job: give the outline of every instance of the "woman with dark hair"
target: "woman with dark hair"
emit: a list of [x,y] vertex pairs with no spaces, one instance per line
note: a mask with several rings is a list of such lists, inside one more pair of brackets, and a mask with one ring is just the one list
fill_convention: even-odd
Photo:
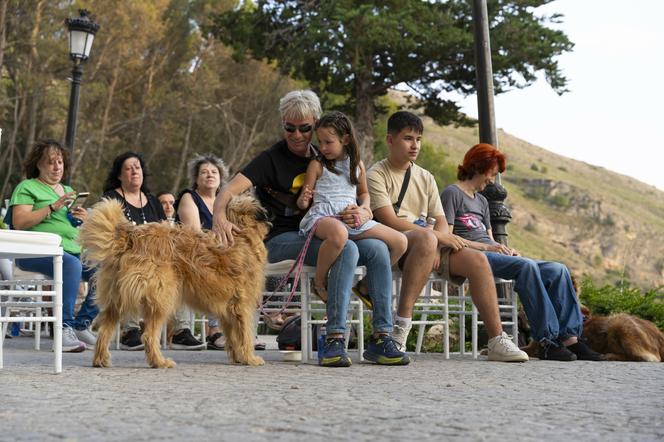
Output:
[[[167,219],[161,204],[154,196],[150,194],[146,179],[148,174],[145,162],[141,154],[129,151],[117,156],[114,160],[110,171],[103,188],[103,198],[112,198],[122,202],[124,213],[128,220],[136,225],[152,222],[159,222]],[[138,320],[134,318],[123,324],[123,331],[120,341],[122,350],[142,350],[143,348]]]
[[467,246],[485,253],[494,276],[515,281],[515,287],[530,323],[533,336],[540,344],[539,359],[564,361],[583,360],[605,360],[604,356],[593,351],[580,339],[583,321],[578,300],[568,269],[561,263],[529,259],[521,256],[514,250],[493,240],[488,201],[480,192],[495,180],[496,175],[505,170],[506,160],[504,154],[490,144],[481,143],[472,147],[466,154],[462,164],[458,166],[458,181],[444,190],[441,196],[447,222],[455,235],[462,237]]
[[[12,214],[11,224],[13,229],[53,233],[60,236],[63,250],[63,326],[62,341],[63,352],[79,352],[95,346],[96,338],[89,328],[98,311],[94,301],[94,286],[90,283],[87,295],[78,312],[74,315],[75,304],[81,280],[88,281],[93,273],[81,264],[80,257],[81,249],[76,240],[79,232],[75,226],[86,220],[87,212],[84,208],[75,206],[69,207],[69,203],[73,201],[76,193],[72,188],[62,183],[63,178],[67,177],[69,172],[69,152],[55,140],[41,140],[36,142],[25,161],[24,168],[26,179],[20,182],[14,190],[10,203]],[[16,265],[22,270],[44,274],[53,278],[52,258],[16,259]]]

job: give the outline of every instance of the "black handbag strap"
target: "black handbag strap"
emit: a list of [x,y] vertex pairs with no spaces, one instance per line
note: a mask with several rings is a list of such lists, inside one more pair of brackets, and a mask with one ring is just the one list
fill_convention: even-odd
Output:
[[400,193],[396,202],[393,206],[396,215],[398,215],[401,205],[410,181],[412,164],[406,171],[403,182],[401,188]]

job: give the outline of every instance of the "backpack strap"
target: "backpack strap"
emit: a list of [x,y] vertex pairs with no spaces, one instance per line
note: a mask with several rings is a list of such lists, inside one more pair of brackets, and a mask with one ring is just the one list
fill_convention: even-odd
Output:
[[393,204],[394,212],[398,215],[401,205],[410,181],[412,164],[406,171],[399,195],[397,201]]

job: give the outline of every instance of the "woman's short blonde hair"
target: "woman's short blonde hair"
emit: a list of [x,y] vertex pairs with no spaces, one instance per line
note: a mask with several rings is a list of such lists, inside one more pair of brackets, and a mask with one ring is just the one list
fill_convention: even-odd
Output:
[[280,99],[279,111],[283,122],[289,119],[300,120],[305,119],[312,116],[316,121],[320,118],[322,111],[320,101],[316,93],[310,90],[296,90],[288,93]]
[[229,175],[229,170],[221,158],[211,154],[201,155],[197,154],[187,163],[191,185],[191,189],[195,190],[197,187],[197,180],[200,168],[203,164],[210,164],[214,166],[218,169],[220,177],[220,187],[227,183]]

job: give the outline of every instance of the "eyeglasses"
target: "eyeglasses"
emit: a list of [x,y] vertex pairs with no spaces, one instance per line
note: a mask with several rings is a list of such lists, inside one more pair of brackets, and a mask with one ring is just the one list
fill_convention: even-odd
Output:
[[283,128],[286,132],[293,133],[297,130],[302,134],[310,132],[313,128],[311,124],[307,124],[296,126],[290,123],[284,123]]

